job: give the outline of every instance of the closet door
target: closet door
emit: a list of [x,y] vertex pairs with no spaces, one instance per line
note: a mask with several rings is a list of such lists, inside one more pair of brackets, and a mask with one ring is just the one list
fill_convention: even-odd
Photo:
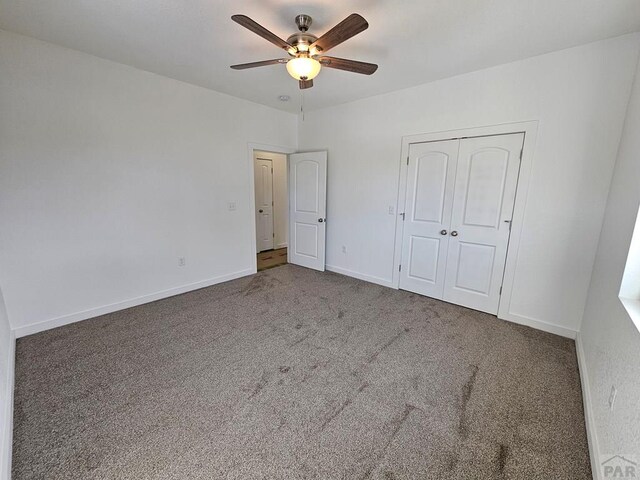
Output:
[[256,220],[257,252],[274,249],[273,195],[273,174],[272,161],[268,159],[264,159],[256,158],[254,170],[255,186],[255,212]]
[[445,282],[443,300],[490,313],[497,314],[516,191],[524,133],[463,139],[460,141],[448,246]]
[[442,298],[443,294],[447,253],[449,224],[451,217],[459,140],[410,144],[403,236],[402,255],[399,287],[403,289],[436,298]]

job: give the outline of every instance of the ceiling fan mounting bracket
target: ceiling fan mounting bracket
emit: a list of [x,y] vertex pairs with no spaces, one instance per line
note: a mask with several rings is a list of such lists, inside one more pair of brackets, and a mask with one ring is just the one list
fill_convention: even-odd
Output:
[[304,32],[309,31],[308,30],[312,23],[312,17],[306,14],[300,14],[295,17],[295,22],[299,30],[300,31],[304,33]]

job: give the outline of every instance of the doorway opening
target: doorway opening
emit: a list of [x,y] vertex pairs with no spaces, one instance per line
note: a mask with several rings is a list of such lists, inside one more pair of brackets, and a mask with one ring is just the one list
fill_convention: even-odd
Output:
[[254,150],[253,156],[254,168],[255,210],[257,270],[259,271],[283,265],[288,263],[289,211],[288,172],[288,160],[286,154],[259,150]]

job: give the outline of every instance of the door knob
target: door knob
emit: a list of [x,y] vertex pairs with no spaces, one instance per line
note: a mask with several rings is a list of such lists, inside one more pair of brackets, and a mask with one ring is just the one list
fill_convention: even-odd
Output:
[[447,233],[447,230],[444,230],[444,229],[440,231],[440,234],[443,235],[447,235],[448,231]]
[[456,231],[452,231],[451,234],[451,236],[455,237],[458,236],[458,232]]
[[259,213],[263,213],[263,210],[261,209],[259,209]]
[[323,223],[324,221],[324,219],[323,218],[319,218],[318,221],[319,223]]

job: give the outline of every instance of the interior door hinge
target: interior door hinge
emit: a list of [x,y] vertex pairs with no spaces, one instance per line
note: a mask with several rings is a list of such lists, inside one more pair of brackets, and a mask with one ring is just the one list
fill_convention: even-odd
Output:
[[401,215],[404,222],[405,220],[405,213],[401,213]]
[[409,155],[406,160],[406,164],[409,165]]
[[501,286],[499,291],[499,295],[503,294],[502,293],[502,291],[503,287]]
[[402,269],[402,265],[400,263],[399,267],[399,271],[403,270]]
[[520,160],[522,160],[523,156],[523,149],[521,149],[520,156]]

